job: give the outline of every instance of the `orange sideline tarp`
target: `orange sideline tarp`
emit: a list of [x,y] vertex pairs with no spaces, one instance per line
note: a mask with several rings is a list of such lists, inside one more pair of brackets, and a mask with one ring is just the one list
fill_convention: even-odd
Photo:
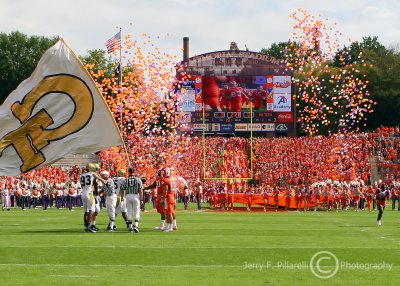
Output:
[[[248,200],[247,199],[246,195],[243,193],[233,194],[234,202],[237,203],[241,203],[247,205]],[[264,199],[263,195],[259,194],[253,194],[252,197],[252,205],[265,205]],[[278,203],[279,206],[284,207],[286,206],[286,198],[287,190],[280,190],[279,198]],[[292,191],[292,195],[290,199],[289,208],[293,209],[297,208],[296,199],[293,192]],[[267,198],[268,205],[275,206],[275,202],[274,195],[268,195]],[[314,207],[316,203],[315,195],[311,195],[310,204],[309,202],[309,207]],[[324,204],[324,195],[320,195],[320,204]],[[328,200],[333,201],[335,196],[331,195],[330,195],[328,199]],[[303,201],[300,206],[301,208],[305,206]],[[338,197],[341,198],[341,196]]]

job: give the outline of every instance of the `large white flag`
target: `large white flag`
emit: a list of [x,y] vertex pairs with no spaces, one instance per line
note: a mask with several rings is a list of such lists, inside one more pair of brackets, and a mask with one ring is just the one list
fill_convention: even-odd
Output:
[[109,109],[100,92],[89,74],[72,50],[71,50],[62,39],[44,53],[32,75],[18,86],[6,99],[0,107],[0,176],[13,176],[54,162],[70,154],[82,154],[93,153],[107,147],[121,145],[122,141],[120,133]]

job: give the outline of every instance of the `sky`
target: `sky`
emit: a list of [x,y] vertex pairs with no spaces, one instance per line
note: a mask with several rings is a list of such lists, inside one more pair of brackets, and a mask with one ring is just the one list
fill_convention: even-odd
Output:
[[122,35],[130,34],[134,38],[141,38],[143,33],[149,34],[160,50],[182,59],[182,37],[190,37],[190,56],[221,50],[227,50],[232,41],[237,42],[239,49],[245,50],[245,44],[250,50],[258,52],[263,48],[268,48],[273,43],[287,41],[292,36],[294,21],[289,16],[300,7],[312,14],[320,15],[330,23],[337,23],[336,28],[343,33],[342,45],[349,45],[348,39],[359,41],[366,36],[377,36],[380,43],[388,47],[399,46],[400,40],[400,0],[336,0],[332,1],[322,0],[297,1],[293,0],[133,0],[67,0],[0,0],[0,32],[7,33],[18,31],[28,35],[50,36],[61,36],[78,55],[86,55],[88,50],[105,49],[105,41],[122,29]]

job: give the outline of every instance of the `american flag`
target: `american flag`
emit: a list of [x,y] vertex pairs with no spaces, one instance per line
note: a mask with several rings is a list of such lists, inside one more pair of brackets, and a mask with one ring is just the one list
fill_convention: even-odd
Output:
[[107,50],[108,53],[112,53],[117,50],[120,49],[121,49],[121,32],[118,32],[117,34],[112,37],[105,43]]

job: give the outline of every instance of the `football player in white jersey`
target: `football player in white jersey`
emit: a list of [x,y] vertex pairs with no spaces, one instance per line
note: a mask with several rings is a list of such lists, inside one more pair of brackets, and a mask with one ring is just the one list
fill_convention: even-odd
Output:
[[80,176],[80,182],[82,189],[82,193],[81,193],[84,212],[84,221],[85,231],[92,232],[96,232],[93,222],[94,221],[95,205],[93,193],[94,187],[94,182],[95,176],[94,178],[93,172],[95,169],[94,165],[90,163],[82,170],[82,174]]
[[[94,229],[97,231],[100,229],[96,227],[96,219],[101,210],[101,201],[100,192],[102,188],[102,182],[96,178],[94,180],[94,188],[93,193],[94,197],[95,207],[94,213],[93,220]],[[92,163],[94,167],[94,172],[97,173],[100,171],[100,165],[97,163]]]
[[[114,185],[117,195],[117,196],[116,217],[120,212],[122,215],[123,219],[124,219],[127,226],[128,228],[128,218],[127,213],[126,200],[123,195],[124,195],[124,192],[121,187],[124,184],[126,180],[126,170],[121,168],[118,172],[118,177],[114,177],[113,179]],[[116,225],[114,223],[114,229],[116,229]]]
[[98,180],[102,182],[102,188],[101,193],[106,196],[106,202],[105,200],[107,213],[108,214],[110,222],[109,221],[109,226],[107,230],[112,232],[114,230],[115,214],[117,200],[117,196],[115,188],[113,179],[111,178],[109,172],[105,170],[104,170],[100,173],[100,177],[95,173],[94,175]]

